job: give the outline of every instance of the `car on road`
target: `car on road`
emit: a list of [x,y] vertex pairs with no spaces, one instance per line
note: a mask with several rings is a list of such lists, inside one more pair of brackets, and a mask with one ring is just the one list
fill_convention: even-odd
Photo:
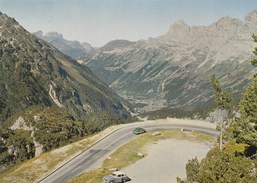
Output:
[[141,134],[146,133],[146,130],[144,128],[138,127],[134,129],[133,132],[136,136],[137,135]]
[[128,181],[132,180],[126,175],[122,172],[120,171],[116,171],[114,172],[110,175],[105,176],[103,179],[104,179],[104,183],[123,183],[127,181]]

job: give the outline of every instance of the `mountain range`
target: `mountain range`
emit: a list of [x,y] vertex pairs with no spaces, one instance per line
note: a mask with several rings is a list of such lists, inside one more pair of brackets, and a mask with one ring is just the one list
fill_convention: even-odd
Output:
[[39,38],[49,43],[55,47],[60,51],[74,59],[77,59],[81,57],[79,56],[85,55],[94,51],[95,49],[90,44],[85,42],[81,43],[77,41],[71,41],[64,39],[62,35],[56,32],[49,32],[45,34],[41,31],[39,31],[32,34],[36,35]]
[[88,66],[99,78],[107,84],[121,96],[133,103],[136,107],[142,111],[148,111],[165,107],[191,109],[202,108],[209,106],[213,103],[213,92],[210,83],[210,75],[214,73],[221,82],[222,86],[233,92],[236,99],[240,98],[242,92],[248,84],[254,70],[249,61],[254,55],[250,53],[254,46],[252,35],[257,32],[257,10],[251,12],[242,20],[228,16],[222,18],[208,26],[189,26],[182,19],[171,25],[167,33],[156,38],[151,38],[134,42],[119,40],[112,41],[97,51],[83,57],[83,64]]

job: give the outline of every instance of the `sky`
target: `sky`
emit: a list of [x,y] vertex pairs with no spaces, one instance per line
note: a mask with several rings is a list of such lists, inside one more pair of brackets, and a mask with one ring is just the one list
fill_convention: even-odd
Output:
[[208,25],[225,16],[229,16],[243,20],[248,13],[257,8],[257,0],[0,0],[0,11],[14,18],[26,29],[31,32],[35,32],[41,30],[45,33],[52,31],[61,33],[65,39],[72,40],[77,40],[81,42],[87,42],[96,47],[102,46],[111,40],[120,39],[125,39],[135,41],[142,39],[147,39],[150,37],[156,37],[165,34],[168,30],[170,25],[181,19],[182,19],[189,25]]

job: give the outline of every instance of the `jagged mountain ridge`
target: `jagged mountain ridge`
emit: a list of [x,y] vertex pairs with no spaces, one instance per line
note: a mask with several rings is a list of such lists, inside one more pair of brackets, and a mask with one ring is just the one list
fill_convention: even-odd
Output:
[[92,111],[104,111],[121,119],[130,119],[129,104],[118,96],[106,85],[96,78],[90,69],[86,66],[82,66],[47,43],[28,32],[14,19],[0,12],[0,71],[1,75],[0,82],[0,122],[5,121],[8,117],[33,105],[56,106],[67,108],[73,115],[81,117]]
[[144,106],[142,110],[150,110],[165,107],[179,107],[191,109],[208,106],[212,103],[213,93],[209,81],[210,75],[215,72],[224,87],[234,91],[235,95],[239,97],[241,93],[249,82],[253,68],[248,61],[252,57],[251,51],[254,46],[251,36],[257,32],[256,21],[257,23],[257,11],[255,10],[247,15],[243,21],[235,18],[228,17],[224,17],[209,26],[193,26],[191,27],[181,20],[171,26],[168,32],[164,35],[157,38],[151,38],[145,41],[139,41],[127,47],[116,50],[101,51],[101,49],[93,55],[83,58],[85,64],[92,69],[95,74],[112,88],[119,94],[140,107]]
[[44,35],[42,31],[39,31],[32,34],[36,35],[39,38],[44,40],[54,46],[59,50],[65,54],[69,56],[74,59],[77,59],[84,55],[86,55],[94,51],[95,49],[90,44],[85,42],[83,43],[81,43],[77,41],[71,41],[64,39],[62,35],[56,32],[49,32],[45,34]]

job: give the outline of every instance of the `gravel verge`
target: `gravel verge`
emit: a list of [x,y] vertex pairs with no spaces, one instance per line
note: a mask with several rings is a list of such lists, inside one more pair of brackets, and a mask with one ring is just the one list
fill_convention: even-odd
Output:
[[186,171],[185,167],[188,160],[193,158],[197,156],[199,160],[206,156],[207,152],[209,151],[211,147],[209,143],[201,142],[190,141],[177,139],[170,139],[166,140],[163,140],[149,146],[146,149],[148,156],[138,161],[134,164],[121,170],[126,173],[132,180],[130,183],[155,183],[159,182],[164,183],[176,183],[176,177],[180,177],[185,178],[186,176]]

